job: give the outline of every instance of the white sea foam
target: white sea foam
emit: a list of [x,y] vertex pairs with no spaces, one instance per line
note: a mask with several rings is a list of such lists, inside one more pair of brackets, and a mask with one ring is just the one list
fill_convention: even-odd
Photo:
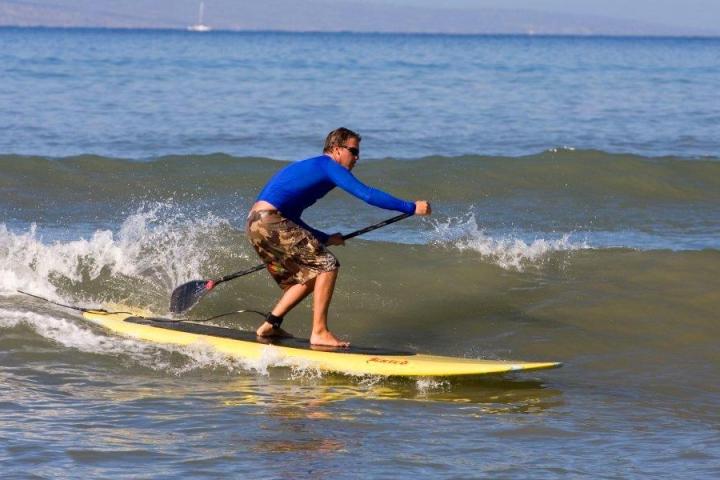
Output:
[[149,345],[128,338],[99,335],[92,331],[89,327],[83,326],[73,321],[47,314],[42,314],[29,311],[23,311],[8,309],[0,309],[0,328],[12,328],[22,324],[30,326],[36,333],[65,347],[72,348],[85,352],[109,355],[126,354],[138,357],[146,357],[151,356],[151,349]]
[[75,283],[95,279],[105,271],[112,275],[122,275],[133,278],[146,278],[150,276],[169,289],[186,280],[200,276],[201,267],[208,264],[208,251],[220,246],[212,243],[213,236],[207,232],[227,226],[228,222],[209,214],[199,218],[176,211],[172,204],[154,204],[139,208],[125,220],[118,231],[97,230],[88,238],[66,241],[45,242],[34,225],[24,232],[13,232],[4,224],[0,224],[0,294],[13,294],[18,289],[25,290],[57,300],[55,279],[63,279]]
[[430,242],[437,245],[448,246],[462,251],[469,250],[477,252],[485,258],[504,269],[522,271],[529,266],[540,266],[553,252],[571,251],[590,248],[585,241],[578,242],[571,240],[572,233],[563,233],[557,238],[548,239],[538,238],[528,241],[521,239],[518,235],[510,234],[497,238],[490,235],[478,224],[473,213],[469,213],[461,217],[451,218],[445,221],[433,221],[434,230],[430,236]]
[[577,149],[576,148],[571,146],[564,145],[562,146],[554,147],[549,149],[548,152],[552,153],[567,152],[573,152]]
[[448,380],[440,380],[432,378],[420,378],[416,380],[416,388],[418,392],[421,396],[429,394],[434,392],[447,390],[452,386]]
[[[145,342],[131,338],[96,331],[88,325],[52,315],[12,309],[0,309],[0,328],[5,329],[13,328],[23,324],[28,326],[39,335],[59,345],[87,353],[115,356],[121,355],[129,357],[136,363],[144,367],[177,375],[181,375],[199,369],[221,369],[229,371],[249,371],[267,376],[269,367],[291,367],[294,376],[320,376],[319,371],[310,364],[305,365],[290,361],[276,349],[271,347],[267,348],[261,358],[255,361],[222,354],[210,345],[200,342],[183,346]],[[182,359],[172,358],[174,354],[180,354]]]

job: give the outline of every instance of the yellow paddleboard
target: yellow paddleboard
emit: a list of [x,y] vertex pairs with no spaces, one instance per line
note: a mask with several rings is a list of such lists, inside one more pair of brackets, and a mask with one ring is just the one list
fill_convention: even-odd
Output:
[[340,348],[310,346],[308,340],[295,338],[266,340],[260,339],[252,332],[183,321],[135,316],[127,313],[111,313],[90,310],[83,312],[84,318],[116,333],[151,342],[178,345],[203,344],[210,345],[223,354],[249,360],[258,360],[270,356],[281,360],[282,365],[292,365],[354,375],[368,375],[418,377],[468,376],[556,368],[562,365],[557,362],[534,362],[474,359],[427,355],[405,351],[358,347]]

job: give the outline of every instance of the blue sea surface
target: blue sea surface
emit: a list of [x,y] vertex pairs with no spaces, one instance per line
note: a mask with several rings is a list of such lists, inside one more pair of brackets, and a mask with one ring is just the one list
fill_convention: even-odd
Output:
[[371,158],[414,158],[431,155],[526,155],[561,146],[650,156],[717,157],[720,150],[718,95],[720,72],[720,38],[635,38],[240,32],[213,32],[33,29],[4,28],[0,30],[0,116],[0,153],[54,156],[89,154],[140,159],[166,154],[197,154],[219,152],[240,156],[261,156],[288,160],[307,157],[317,151],[326,132],[342,124],[365,134],[364,155]]

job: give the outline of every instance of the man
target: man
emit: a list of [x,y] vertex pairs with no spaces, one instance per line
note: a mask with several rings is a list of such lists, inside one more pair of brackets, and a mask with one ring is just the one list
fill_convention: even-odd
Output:
[[323,155],[296,162],[277,173],[262,190],[249,214],[246,229],[249,240],[284,293],[256,333],[260,337],[291,336],[280,327],[284,316],[310,293],[314,292],[311,344],[340,347],[350,346],[348,342],[341,341],[327,328],[328,311],[338,273],[339,261],[324,247],[345,244],[340,232],[329,235],[310,227],[301,220],[302,212],[337,186],[370,204],[381,208],[419,215],[429,215],[432,209],[427,201],[405,201],[363,184],[351,174],[360,154],[360,135],[344,127],[331,132],[326,138]]

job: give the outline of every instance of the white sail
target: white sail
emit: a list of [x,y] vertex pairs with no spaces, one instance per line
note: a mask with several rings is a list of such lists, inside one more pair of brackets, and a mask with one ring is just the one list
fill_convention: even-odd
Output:
[[211,27],[203,23],[204,11],[204,2],[201,1],[199,6],[198,19],[197,24],[189,26],[187,30],[198,32],[206,32],[211,30]]

